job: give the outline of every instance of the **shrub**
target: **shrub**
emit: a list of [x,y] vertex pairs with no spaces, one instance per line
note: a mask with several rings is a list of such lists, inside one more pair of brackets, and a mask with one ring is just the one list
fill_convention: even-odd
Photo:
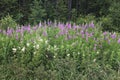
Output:
[[7,30],[8,26],[10,28],[16,28],[17,24],[15,21],[16,20],[12,20],[14,19],[9,15],[7,15],[7,16],[1,19],[0,22],[0,28],[3,29]]
[[76,22],[77,24],[90,23],[91,21],[95,21],[95,16],[94,16],[90,14],[86,16],[81,15],[78,17]]
[[112,21],[111,17],[107,16],[105,17],[103,17],[99,18],[99,23],[101,24],[102,28],[103,31],[107,31],[105,30],[111,31],[115,29],[113,29],[114,27],[112,25]]
[[112,20],[111,19],[113,26],[114,24],[114,30],[119,31],[120,31],[120,2],[118,1],[116,2],[115,2],[111,5],[110,10],[110,16]]

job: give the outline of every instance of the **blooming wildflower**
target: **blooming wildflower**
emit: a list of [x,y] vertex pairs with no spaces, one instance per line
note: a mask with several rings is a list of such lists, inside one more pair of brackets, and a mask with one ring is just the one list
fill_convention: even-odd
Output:
[[1,28],[0,30],[0,34],[2,32]]
[[41,21],[38,26],[41,27],[42,26]]
[[45,44],[48,44],[48,40],[47,41],[46,39]]
[[88,42],[88,37],[86,35],[86,42]]
[[55,58],[56,58],[56,56],[52,56]]
[[89,24],[89,28],[90,27],[94,28],[94,24],[93,21]]
[[110,40],[108,38],[108,44],[110,44]]
[[33,30],[36,31],[37,30],[37,26],[33,27]]
[[20,50],[23,52],[25,52],[25,47],[24,47]]
[[72,37],[71,35],[67,35],[67,38],[68,40],[73,38]]
[[98,44],[94,44],[95,48],[97,45]]
[[99,51],[97,51],[97,54],[99,54]]
[[16,30],[17,33],[21,32],[21,29],[19,28],[17,29]]
[[120,39],[119,37],[118,42],[120,45]]
[[67,57],[71,56],[69,55],[71,54],[67,54]]
[[76,24],[75,26],[74,24],[73,29],[76,30],[77,28]]
[[96,46],[95,45],[94,50],[96,50]]
[[71,23],[66,23],[66,27],[69,29],[71,29]]
[[93,62],[96,62],[96,59],[94,59]]
[[64,35],[64,33],[65,32],[61,31],[60,30],[59,35]]
[[15,52],[16,54],[17,49],[16,48],[12,48],[14,54]]
[[36,48],[37,49],[39,49],[39,45],[37,43]]
[[11,36],[13,32],[13,29],[9,29],[9,27],[6,32],[8,36]]
[[34,56],[36,53],[37,52],[33,52]]
[[82,34],[82,38],[84,38],[84,34]]
[[43,42],[43,39],[41,38],[38,39],[40,40],[38,41]]
[[78,52],[78,56],[80,53],[81,52]]
[[17,48],[20,49],[20,47]]
[[62,24],[60,24],[59,27],[62,32],[64,29],[64,25]]
[[103,32],[104,37],[107,33],[108,32]]
[[18,40],[18,34],[16,34],[16,40]]
[[28,43],[25,45],[29,46],[31,44]]
[[43,34],[43,36],[47,36],[47,31],[45,31],[41,34]]
[[54,44],[54,48],[57,48],[56,44],[55,46]]
[[25,30],[27,30],[30,34],[31,30],[30,25],[28,25]]
[[111,38],[114,39],[116,38],[116,34],[115,33],[111,35]]

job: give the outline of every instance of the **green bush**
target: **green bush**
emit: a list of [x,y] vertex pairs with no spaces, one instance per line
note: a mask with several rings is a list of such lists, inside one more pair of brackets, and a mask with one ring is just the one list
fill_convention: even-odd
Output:
[[114,29],[117,31],[120,31],[120,2],[118,1],[116,2],[115,2],[111,5],[110,10],[110,14],[109,14],[111,18],[112,24],[114,25]]
[[42,1],[40,0],[34,0],[32,4],[31,3],[32,7],[30,8],[31,12],[31,13],[28,19],[31,24],[36,24],[37,22],[37,24],[41,21],[39,20],[43,20],[44,19],[46,15],[46,11],[45,10],[41,5],[42,5]]
[[90,23],[91,21],[95,21],[95,16],[94,16],[90,14],[86,16],[81,15],[78,17],[76,22],[77,24]]
[[75,27],[71,27],[71,25],[59,23],[60,24],[54,24],[50,27],[46,23],[46,27],[45,28],[43,24],[42,26],[44,27],[34,26],[33,27],[27,26],[23,26],[20,28],[16,28],[13,32],[8,34],[4,33],[0,34],[0,80],[21,80],[19,79],[26,80],[119,80],[120,62],[120,46],[120,42],[119,33],[102,32],[98,27],[101,27],[92,23],[85,25],[80,26],[76,25],[73,26]]
[[15,21],[16,20],[12,20],[14,19],[9,15],[7,15],[7,16],[1,19],[0,22],[0,28],[6,30],[7,30],[8,26],[10,28],[16,28],[17,24]]
[[107,16],[105,17],[103,17],[99,18],[99,23],[101,24],[102,28],[103,31],[107,31],[105,30],[111,31],[115,29],[113,29],[114,27],[112,25],[112,21],[111,17]]

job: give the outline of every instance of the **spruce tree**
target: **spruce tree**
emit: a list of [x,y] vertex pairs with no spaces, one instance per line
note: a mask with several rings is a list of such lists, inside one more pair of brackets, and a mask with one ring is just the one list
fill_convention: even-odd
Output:
[[39,23],[42,19],[43,21],[45,16],[46,16],[46,12],[42,5],[42,1],[40,0],[34,0],[32,4],[31,5],[31,10],[30,8],[31,11],[29,19],[29,22],[33,24]]

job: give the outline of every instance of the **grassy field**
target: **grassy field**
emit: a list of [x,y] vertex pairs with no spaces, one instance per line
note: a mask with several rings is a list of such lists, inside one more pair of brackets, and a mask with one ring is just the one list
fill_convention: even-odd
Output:
[[9,28],[5,30],[0,29],[0,79],[3,80],[120,80],[120,34],[115,32],[103,32],[98,24],[94,24],[93,22],[85,24],[76,25],[76,24],[58,22],[58,23],[47,22],[45,23],[39,23],[39,25],[33,26],[30,25],[17,27],[16,29]]

